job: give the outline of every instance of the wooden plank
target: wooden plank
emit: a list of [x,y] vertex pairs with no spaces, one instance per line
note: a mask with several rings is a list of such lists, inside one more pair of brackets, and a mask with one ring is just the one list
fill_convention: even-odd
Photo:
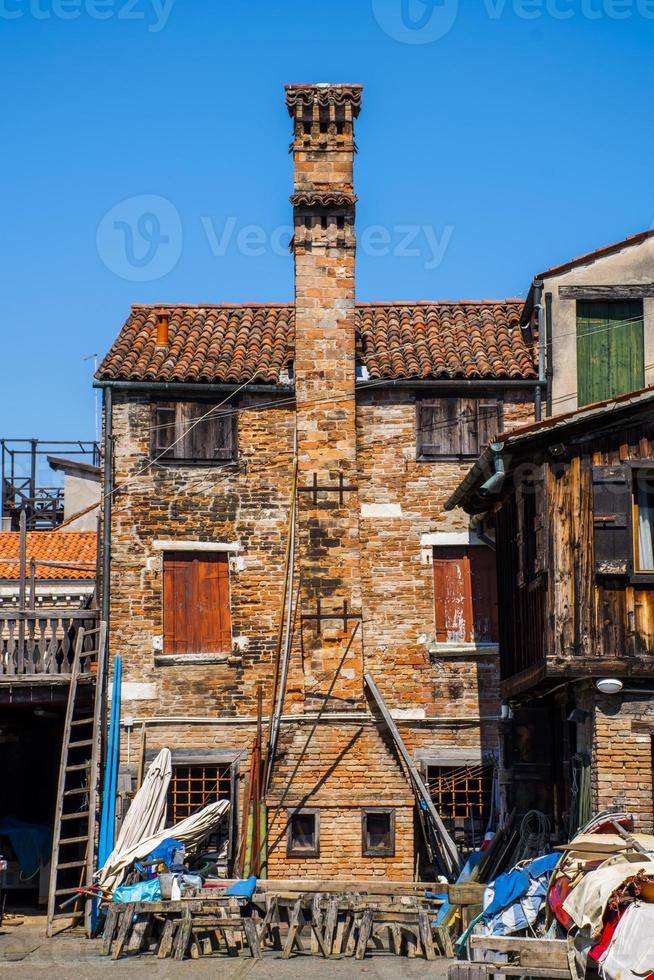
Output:
[[120,905],[116,903],[112,903],[109,908],[106,919],[103,933],[103,937],[101,951],[101,955],[109,955],[113,939],[116,931],[118,927],[119,919],[121,912]]
[[486,980],[489,974],[489,969],[485,964],[472,962],[459,961],[449,966],[447,976],[447,980]]
[[242,923],[243,927],[252,958],[256,960],[262,958],[260,946],[259,937],[255,923],[251,918],[243,918]]
[[373,914],[372,910],[366,910],[363,914],[361,920],[355,955],[355,959],[360,960],[364,958],[369,940],[372,932],[373,924]]
[[128,903],[125,908],[115,942],[113,944],[111,955],[112,960],[117,960],[121,955],[124,947],[129,937],[131,930],[135,912],[135,903]]
[[451,871],[460,870],[462,862],[457,848],[444,825],[434,805],[430,795],[409,754],[383,698],[370,674],[366,673],[364,677],[365,683],[373,697],[400,754],[426,807],[427,811],[437,827],[441,839],[444,862]]
[[289,922],[289,928],[286,940],[282,954],[282,959],[288,959],[294,946],[296,942],[301,950],[301,946],[298,934],[305,923],[305,919],[302,910],[301,900],[297,900]]
[[641,299],[654,296],[654,283],[638,284],[592,285],[559,285],[559,296],[563,299],[573,299],[585,301],[604,301]]
[[187,912],[178,925],[177,931],[174,942],[172,958],[175,960],[180,961],[184,959],[191,937],[193,921],[190,912]]
[[484,892],[487,886],[476,882],[468,881],[459,883],[455,883],[445,886],[443,890],[447,892],[450,904],[459,905],[469,905],[478,904],[483,901]]
[[423,947],[425,958],[431,961],[436,959],[436,952],[434,947],[430,921],[428,913],[424,911],[418,914],[418,918],[421,942]]
[[174,935],[178,920],[171,917],[166,919],[163,929],[157,952],[157,958],[161,959],[165,958],[171,954],[173,946]]

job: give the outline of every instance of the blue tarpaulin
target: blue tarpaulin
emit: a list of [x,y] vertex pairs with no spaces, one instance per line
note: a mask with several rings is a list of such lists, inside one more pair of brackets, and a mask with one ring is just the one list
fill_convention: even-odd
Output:
[[227,889],[224,894],[231,896],[244,897],[250,899],[253,895],[256,888],[257,880],[256,876],[252,876],[247,879],[241,880],[236,882]]
[[112,897],[112,902],[124,902],[157,901],[161,899],[161,891],[159,878],[155,878],[150,880],[138,882],[132,885],[125,885],[117,887],[114,891]]

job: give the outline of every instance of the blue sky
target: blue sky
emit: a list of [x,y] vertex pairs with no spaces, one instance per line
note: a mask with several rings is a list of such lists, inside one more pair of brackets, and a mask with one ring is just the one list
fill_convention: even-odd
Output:
[[292,264],[287,248],[292,168],[288,150],[291,131],[282,96],[285,82],[356,81],[364,83],[364,104],[357,128],[356,190],[359,196],[357,288],[359,300],[522,296],[535,273],[549,265],[650,226],[654,220],[652,96],[654,0],[232,0],[0,0],[2,230],[0,272],[3,321],[0,397],[1,435],[58,438],[93,437],[94,428],[90,354],[105,352],[133,302],[289,301],[292,297]]

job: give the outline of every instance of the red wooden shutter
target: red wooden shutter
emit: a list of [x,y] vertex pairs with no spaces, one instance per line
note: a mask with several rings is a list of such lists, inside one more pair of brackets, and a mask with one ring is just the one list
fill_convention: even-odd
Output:
[[489,548],[476,545],[469,547],[446,546],[434,549],[435,615],[437,642],[469,643],[474,642],[497,642],[498,630],[495,555]]
[[164,559],[164,652],[173,654],[229,652],[231,645],[231,621],[229,591],[228,557],[224,554],[206,554],[185,553],[173,555],[166,555]]
[[435,613],[437,642],[470,642],[472,623],[472,601],[470,589],[470,576],[467,549],[463,547],[449,547],[434,548]]
[[495,554],[490,548],[482,546],[474,546],[469,549],[470,564],[474,641],[482,643],[498,642],[497,588]]

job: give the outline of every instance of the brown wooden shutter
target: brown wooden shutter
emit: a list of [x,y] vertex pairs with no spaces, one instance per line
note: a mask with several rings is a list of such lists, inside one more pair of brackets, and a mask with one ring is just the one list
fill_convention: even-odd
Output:
[[632,494],[630,476],[628,467],[618,465],[614,466],[593,466],[593,515],[595,558],[595,570],[597,574],[612,575],[628,574],[631,567],[631,532]]
[[498,615],[497,582],[495,554],[488,546],[471,546],[469,551],[473,623],[473,638],[476,643],[494,643],[498,641]]
[[152,415],[152,456],[166,456],[175,454],[175,449],[171,450],[176,437],[176,408],[175,403],[156,403]]
[[224,554],[208,554],[181,553],[173,555],[166,555],[164,559],[164,653],[176,654],[229,652],[231,645],[231,622],[229,584],[228,557]]
[[547,501],[546,487],[545,482],[548,470],[544,465],[541,469],[541,478],[537,480],[534,486],[535,498],[535,519],[534,523],[535,533],[535,545],[536,549],[534,570],[537,575],[546,573],[547,569],[548,542],[547,529],[547,515],[546,511]]
[[477,431],[478,437],[477,441],[476,454],[480,454],[495,438],[503,429],[503,402],[496,400],[476,399]]
[[187,452],[187,458],[201,460],[229,460],[234,458],[234,446],[235,416],[233,408],[224,409],[204,403],[189,403],[189,425],[190,429]]
[[456,456],[460,454],[460,437],[459,400],[454,398],[442,398],[440,399],[423,399],[418,402],[418,454],[425,457]]

